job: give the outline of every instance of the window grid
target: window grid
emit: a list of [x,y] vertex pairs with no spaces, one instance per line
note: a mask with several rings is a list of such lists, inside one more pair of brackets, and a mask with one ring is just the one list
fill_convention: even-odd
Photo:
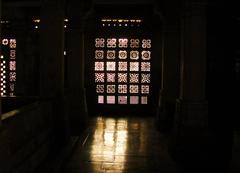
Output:
[[151,89],[150,85],[151,81],[151,39],[143,39],[129,38],[95,38],[95,63],[94,69],[95,73],[96,95],[97,95],[96,102],[99,104],[118,104],[123,105],[129,104],[134,105],[143,104],[148,104],[149,100],[149,94],[151,93]]

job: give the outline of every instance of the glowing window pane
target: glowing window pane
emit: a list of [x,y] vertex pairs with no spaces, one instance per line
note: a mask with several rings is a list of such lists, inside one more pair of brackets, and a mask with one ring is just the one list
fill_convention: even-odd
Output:
[[150,83],[150,74],[141,74],[141,83]]
[[115,96],[107,96],[107,104],[115,104]]
[[129,92],[132,93],[139,93],[139,89],[138,85],[130,85]]
[[130,96],[130,104],[138,104],[139,102],[139,97],[137,96]]
[[95,41],[95,47],[104,47],[104,45],[105,39],[103,38],[96,38]]
[[118,65],[118,70],[121,71],[127,71],[127,62],[119,62]]
[[119,53],[119,59],[127,59],[127,51],[120,50]]
[[99,104],[103,104],[104,102],[104,96],[100,95],[98,97],[98,102]]
[[141,93],[144,94],[149,94],[149,85],[142,85],[141,88]]
[[139,59],[139,52],[137,51],[131,51],[130,54],[130,59],[135,60]]
[[123,39],[119,39],[119,48],[127,48],[128,44],[128,39],[124,38],[125,39],[121,38]]
[[112,39],[107,39],[107,47],[110,48],[116,48],[116,38],[110,38]]
[[131,39],[130,42],[130,47],[133,48],[139,48],[139,39]]
[[95,62],[95,70],[98,71],[103,71],[104,69],[104,62]]
[[118,103],[121,104],[127,104],[127,96],[118,96]]
[[141,71],[150,71],[150,62],[142,62],[141,65]]
[[16,39],[10,39],[10,43],[9,47],[12,48],[14,48],[15,50],[16,46]]
[[104,93],[104,85],[96,85],[96,92],[99,93]]
[[139,81],[139,74],[133,73],[131,73],[130,76],[130,83],[138,83]]
[[115,71],[115,62],[107,62],[107,69],[105,70],[110,71]]
[[98,59],[103,59],[104,57],[104,51],[102,50],[96,50],[95,53],[95,58]]
[[130,71],[139,71],[139,62],[130,62]]
[[107,85],[107,93],[115,93],[115,85]]
[[151,40],[149,39],[143,39],[142,42],[142,48],[151,48]]
[[118,73],[118,82],[122,82],[126,83],[127,81],[127,73]]
[[3,46],[4,44],[5,46],[9,44],[9,43],[8,39],[3,39],[2,42]]
[[16,50],[10,50],[10,59],[15,59],[16,57]]
[[[15,82],[16,80],[16,72],[10,72],[9,75],[9,79],[11,82]],[[5,78],[4,75],[3,78]]]
[[14,92],[13,91],[15,90],[15,87],[14,83],[10,83],[10,91]]
[[142,59],[145,60],[150,60],[151,58],[151,52],[149,51],[142,51]]
[[118,93],[127,93],[127,85],[118,85]]
[[107,73],[107,82],[115,82],[115,73]]
[[146,96],[142,96],[141,99],[141,104],[148,104],[148,97]]
[[16,69],[16,61],[10,61],[9,64],[9,70],[11,71],[15,71]]
[[95,73],[95,82],[104,82],[104,73]]
[[107,53],[107,59],[115,59],[115,50],[108,50]]

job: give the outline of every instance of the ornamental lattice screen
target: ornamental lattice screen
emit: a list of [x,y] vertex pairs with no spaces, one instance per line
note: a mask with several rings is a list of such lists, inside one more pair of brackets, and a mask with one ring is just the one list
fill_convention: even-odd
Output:
[[95,52],[94,63],[95,83],[97,99],[96,100],[97,104],[125,104],[136,105],[143,104],[145,105],[149,103],[149,95],[151,92],[151,86],[150,88],[151,80],[151,39],[147,38],[95,38]]

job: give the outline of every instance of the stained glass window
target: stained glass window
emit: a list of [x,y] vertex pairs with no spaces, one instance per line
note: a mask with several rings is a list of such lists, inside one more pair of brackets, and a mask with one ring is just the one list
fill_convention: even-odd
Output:
[[[149,95],[151,91],[150,89],[151,79],[151,61],[151,50],[150,52],[151,44],[151,39],[123,38],[95,38],[95,45],[96,48],[95,53],[95,77],[97,100],[98,104],[122,104],[120,105],[129,104],[148,104]],[[11,64],[11,68],[14,69],[14,64],[15,63]],[[14,52],[11,53],[14,55]]]

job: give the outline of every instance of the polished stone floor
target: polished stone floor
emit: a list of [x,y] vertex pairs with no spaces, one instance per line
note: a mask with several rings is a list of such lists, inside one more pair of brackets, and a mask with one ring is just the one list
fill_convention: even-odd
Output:
[[105,117],[99,116],[91,119],[90,127],[87,130],[83,139],[77,145],[72,155],[63,167],[62,169],[62,173],[176,173],[176,168],[175,164],[171,159],[167,152],[166,141],[156,128],[154,124],[154,119],[151,117]]

